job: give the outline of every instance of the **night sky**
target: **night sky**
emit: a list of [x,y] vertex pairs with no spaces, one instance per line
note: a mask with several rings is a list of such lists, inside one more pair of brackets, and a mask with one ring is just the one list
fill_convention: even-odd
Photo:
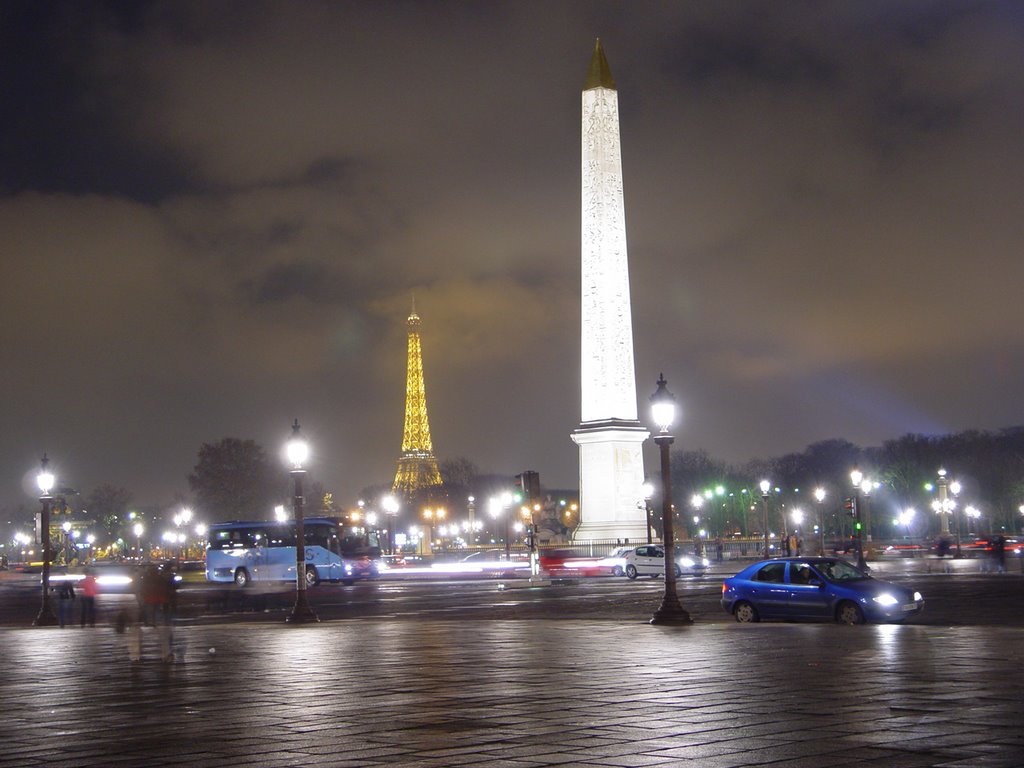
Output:
[[61,481],[86,491],[105,483],[128,487],[139,504],[169,503],[186,485],[200,445],[229,436],[255,439],[276,456],[297,416],[312,444],[312,474],[349,504],[364,486],[392,481],[402,433],[407,316],[413,295],[421,318],[427,395],[436,456],[470,458],[486,473],[537,469],[548,487],[576,487],[579,452],[568,436],[579,422],[580,93],[596,36],[602,40],[619,92],[638,395],[643,415],[660,371],[684,408],[676,445],[736,462],[801,450],[809,443],[838,436],[868,446],[909,432],[938,433],[1021,425],[1024,388],[1024,4],[1012,2],[347,2],[5,2],[0,3],[0,308],[3,425],[0,434],[0,505],[32,504],[38,459],[47,450]]

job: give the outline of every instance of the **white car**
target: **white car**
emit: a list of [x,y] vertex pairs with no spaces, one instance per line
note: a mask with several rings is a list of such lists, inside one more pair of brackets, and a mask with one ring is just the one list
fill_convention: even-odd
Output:
[[[633,548],[625,554],[625,575],[630,579],[635,579],[642,574],[654,578],[664,575],[665,554],[663,548],[659,545],[646,545]],[[710,563],[707,559],[690,555],[677,553],[675,572],[676,576],[688,575],[701,576],[705,574]]]

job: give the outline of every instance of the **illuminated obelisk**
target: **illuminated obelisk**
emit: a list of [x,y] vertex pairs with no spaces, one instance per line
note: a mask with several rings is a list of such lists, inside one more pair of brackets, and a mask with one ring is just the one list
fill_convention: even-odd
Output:
[[647,541],[646,516],[642,486],[644,478],[642,445],[649,433],[638,421],[618,118],[617,91],[599,39],[595,46],[582,97],[582,311],[581,344],[581,424],[571,437],[580,448],[580,495],[581,523],[573,533],[576,541],[601,539]]

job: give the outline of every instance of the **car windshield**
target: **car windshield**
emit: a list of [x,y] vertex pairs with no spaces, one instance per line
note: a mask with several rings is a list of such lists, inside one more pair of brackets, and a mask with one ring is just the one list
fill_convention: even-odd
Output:
[[834,582],[839,582],[868,579],[870,577],[851,564],[841,560],[835,560],[833,561],[821,561],[813,563],[817,569],[827,579]]

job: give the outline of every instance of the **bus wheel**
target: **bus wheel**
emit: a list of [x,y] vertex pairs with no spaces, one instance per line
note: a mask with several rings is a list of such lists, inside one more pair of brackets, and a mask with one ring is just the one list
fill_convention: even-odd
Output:
[[244,587],[248,586],[251,580],[246,568],[238,568],[234,575],[234,583],[239,587]]
[[315,567],[307,565],[305,571],[306,586],[316,586],[321,582]]

